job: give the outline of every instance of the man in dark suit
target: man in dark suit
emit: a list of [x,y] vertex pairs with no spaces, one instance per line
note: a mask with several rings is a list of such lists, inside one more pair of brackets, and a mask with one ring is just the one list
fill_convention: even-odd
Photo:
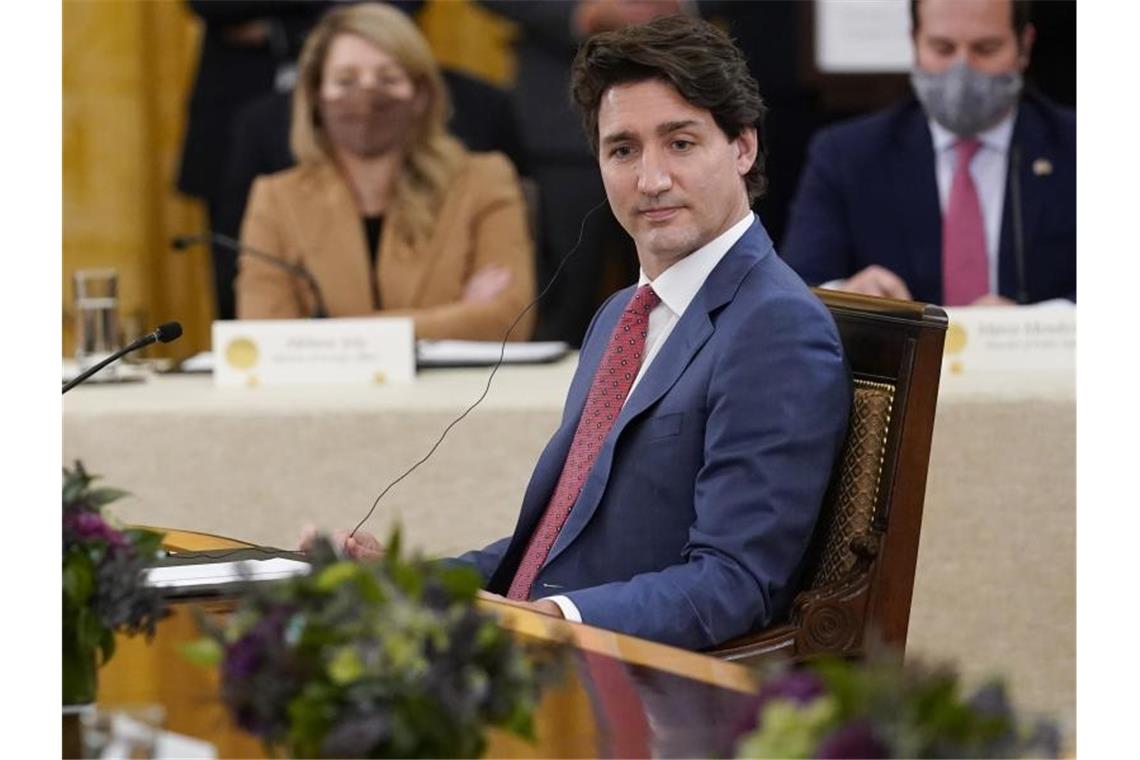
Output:
[[[598,311],[588,329],[561,423],[536,464],[513,535],[458,558],[480,570],[488,591],[543,612],[691,649],[710,647],[768,624],[786,611],[846,426],[851,389],[835,324],[824,306],[780,258],[749,204],[765,184],[757,157],[764,107],[740,50],[712,24],[679,15],[595,36],[584,44],[575,61],[572,89],[614,214],[636,243],[641,272],[638,283],[614,294]],[[359,534],[339,538],[350,555],[369,556],[379,550],[374,538]]]
[[911,6],[916,65],[912,74],[917,100],[822,131],[813,139],[808,163],[798,187],[781,252],[785,259],[808,283],[874,295],[952,305],[1029,303],[1058,298],[1076,300],[1076,114],[1021,89],[1021,75],[1028,63],[1035,34],[1026,3],[1015,0],[914,0]]

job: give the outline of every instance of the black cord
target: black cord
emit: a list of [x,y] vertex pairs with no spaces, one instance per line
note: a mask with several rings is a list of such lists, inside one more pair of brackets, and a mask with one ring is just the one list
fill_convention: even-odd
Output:
[[478,398],[464,411],[450,423],[446,427],[427,453],[407,470],[384,488],[376,498],[368,512],[349,534],[349,538],[354,537],[356,533],[371,517],[383,497],[396,485],[412,473],[432,456],[444,440],[452,428],[462,420],[482,402],[488,394],[494,377],[504,361],[506,344],[512,332],[522,318],[547,294],[568,260],[578,249],[583,239],[585,226],[590,216],[607,203],[604,199],[586,213],[581,223],[577,241],[571,249],[564,255],[547,284],[534,300],[523,309],[507,329],[501,344],[500,357],[489,374],[484,389]]
[[[1024,304],[1029,302],[1026,277],[1024,230],[1022,214],[1021,183],[1020,179],[1021,163],[1021,151],[1019,145],[1014,144],[1012,149],[1009,185],[1012,194],[1011,203],[1013,214],[1014,250],[1017,278],[1017,303]],[[1000,292],[1000,286],[996,289]]]
[[[587,212],[583,218],[576,243],[563,257],[546,285],[533,301],[524,308],[507,329],[502,341],[499,358],[489,374],[484,388],[479,397],[444,429],[438,439],[425,455],[402,474],[386,486],[375,499],[370,509],[349,534],[350,539],[370,519],[383,497],[396,485],[407,477],[430,458],[440,446],[452,428],[462,420],[482,402],[488,394],[493,378],[504,361],[506,344],[511,334],[519,322],[548,292],[570,258],[578,249],[583,239],[586,222],[600,208],[607,203],[603,200]],[[279,556],[283,554],[297,554],[296,551],[261,545],[254,545],[222,552],[191,552],[195,558],[222,559],[241,553],[257,552],[272,556]]]

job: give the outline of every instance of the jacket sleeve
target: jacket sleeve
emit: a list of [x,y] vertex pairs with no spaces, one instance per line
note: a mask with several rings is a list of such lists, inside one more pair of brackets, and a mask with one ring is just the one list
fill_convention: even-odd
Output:
[[[304,306],[305,296],[299,291],[303,284],[297,277],[280,268],[248,255],[239,257],[239,272],[235,282],[237,319],[277,319],[300,318],[308,316],[309,310]],[[241,242],[255,249],[283,259],[287,258],[284,246],[283,220],[282,211],[274,195],[272,183],[264,178],[258,178],[253,185],[241,229]]]
[[506,550],[511,540],[509,536],[498,540],[482,549],[469,551],[455,558],[442,560],[449,563],[459,563],[468,565],[476,569],[481,575],[485,586],[499,565]]
[[831,132],[826,130],[814,137],[810,145],[807,163],[801,175],[789,213],[787,229],[778,253],[808,285],[814,286],[853,275],[849,213],[841,182],[841,152]]
[[416,337],[424,339],[456,339],[502,341],[511,325],[518,320],[510,334],[511,341],[525,341],[531,337],[535,322],[535,308],[521,314],[535,298],[534,250],[527,224],[525,205],[517,176],[509,161],[499,153],[481,156],[477,176],[471,177],[470,191],[478,195],[471,218],[464,221],[472,246],[468,269],[468,278],[486,267],[496,265],[506,267],[513,274],[506,289],[492,300],[484,303],[453,302],[430,307],[383,310],[379,316],[410,316],[414,319]]
[[690,649],[708,648],[768,624],[790,602],[799,567],[811,537],[834,462],[846,428],[851,390],[837,334],[822,306],[800,296],[779,300],[773,310],[738,321],[713,369],[708,390],[703,462],[694,485],[694,520],[678,564],[620,581],[566,593],[582,613],[583,622]]

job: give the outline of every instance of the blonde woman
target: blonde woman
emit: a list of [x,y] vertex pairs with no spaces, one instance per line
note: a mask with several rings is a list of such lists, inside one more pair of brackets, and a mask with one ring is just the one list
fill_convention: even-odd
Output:
[[[404,13],[385,5],[359,4],[330,12],[311,33],[302,51],[293,106],[291,145],[299,166],[255,181],[242,227],[241,242],[307,268],[315,278],[332,317],[412,316],[417,338],[501,340],[512,322],[534,296],[533,252],[521,193],[513,166],[500,153],[470,153],[444,129],[449,104],[438,67],[425,40]],[[238,318],[300,318],[313,312],[312,290],[301,278],[245,255],[236,281]],[[511,340],[529,339],[534,319],[529,313],[511,333]]]

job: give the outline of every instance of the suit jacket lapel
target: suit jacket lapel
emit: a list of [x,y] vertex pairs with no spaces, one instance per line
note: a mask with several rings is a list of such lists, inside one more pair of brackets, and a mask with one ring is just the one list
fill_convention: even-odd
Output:
[[531,536],[546,508],[559,478],[575,434],[596,369],[605,351],[610,336],[634,288],[628,288],[615,295],[598,319],[595,328],[599,336],[604,335],[605,339],[591,340],[585,345],[574,380],[568,393],[562,424],[540,456],[524,495],[519,517],[510,543],[498,568],[488,584],[488,589],[500,593],[505,593]]
[[1057,158],[1052,155],[1042,122],[1036,116],[1032,103],[1022,100],[1011,139],[1009,168],[1003,208],[999,252],[999,292],[1016,300],[1018,293],[1018,270],[1016,246],[1013,178],[1015,173],[1020,187],[1021,217],[1023,240],[1022,255],[1028,257],[1037,223],[1043,207],[1044,195],[1040,189],[1040,177],[1034,173],[1033,164],[1040,160],[1053,161]]
[[302,256],[319,283],[334,316],[371,312],[372,301],[367,246],[360,215],[350,189],[331,163],[315,167],[307,181],[309,202],[299,209],[298,233]]
[[[591,519],[599,504],[610,476],[615,447],[627,425],[662,398],[681,376],[699,350],[707,341],[715,329],[711,314],[732,299],[747,272],[764,256],[772,254],[772,243],[762,225],[755,223],[725,256],[708,277],[628,399],[605,442],[577,501],[548,556],[547,562],[552,561],[575,540]],[[607,342],[613,325],[605,334]]]
[[938,191],[933,144],[928,124],[923,111],[916,102],[899,114],[899,123],[894,136],[898,150],[892,152],[893,162],[889,169],[892,177],[895,217],[903,243],[901,250],[905,252],[905,262],[900,262],[910,270],[897,273],[911,285],[912,294],[921,301],[929,297],[941,303],[942,289],[941,241],[942,219]]

